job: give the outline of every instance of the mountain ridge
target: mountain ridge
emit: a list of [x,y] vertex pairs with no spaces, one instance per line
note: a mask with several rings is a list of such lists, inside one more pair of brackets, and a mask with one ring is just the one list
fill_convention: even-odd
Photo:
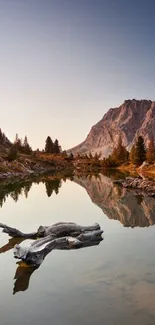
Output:
[[147,146],[150,139],[155,139],[155,101],[148,100],[144,99],[140,100],[133,99],[129,99],[124,101],[124,103],[119,106],[115,108],[110,108],[100,121],[93,125],[85,140],[78,145],[68,150],[68,152],[72,152],[75,156],[77,153],[84,154],[91,152],[93,154],[101,152],[101,157],[106,157],[110,155],[113,150],[117,145],[119,137],[121,136],[123,145],[129,150],[135,141],[138,136],[142,135]]

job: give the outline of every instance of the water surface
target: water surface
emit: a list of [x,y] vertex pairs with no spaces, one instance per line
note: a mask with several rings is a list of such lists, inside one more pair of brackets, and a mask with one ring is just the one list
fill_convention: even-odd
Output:
[[0,210],[0,222],[16,227],[26,232],[34,231],[41,225],[48,225],[60,221],[73,221],[86,226],[98,221],[104,231],[104,240],[97,246],[71,251],[61,251],[55,250],[50,253],[38,269],[27,268],[18,263],[13,257],[12,249],[16,240],[10,240],[6,234],[0,232],[0,257],[1,261],[0,276],[0,283],[1,293],[0,306],[1,324],[8,325],[25,325],[29,324],[40,325],[45,324],[64,325],[75,324],[73,325],[99,324],[103,323],[111,325],[116,324],[148,325],[155,323],[155,225],[155,200],[114,186],[110,178],[100,174],[99,178],[82,177],[64,181],[56,180],[54,183],[48,179],[45,183],[28,183],[22,188],[15,186],[0,189],[0,200],[2,206]]

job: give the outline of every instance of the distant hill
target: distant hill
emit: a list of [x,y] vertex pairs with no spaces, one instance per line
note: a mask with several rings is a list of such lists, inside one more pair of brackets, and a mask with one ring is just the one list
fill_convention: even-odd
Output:
[[131,100],[125,100],[121,106],[114,108],[110,108],[100,121],[92,127],[86,139],[80,144],[75,147],[68,150],[68,152],[72,152],[75,156],[78,153],[84,154],[90,152],[93,154],[101,152],[102,157],[107,157],[111,153],[113,149],[118,143],[119,136],[121,136],[123,144],[130,150],[131,147],[138,135],[142,135],[144,138],[146,146],[148,142],[152,137],[155,141],[155,101],[147,100],[139,100],[133,99]]

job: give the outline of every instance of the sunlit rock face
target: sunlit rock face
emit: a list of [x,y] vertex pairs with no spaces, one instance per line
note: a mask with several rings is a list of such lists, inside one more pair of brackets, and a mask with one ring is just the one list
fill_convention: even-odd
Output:
[[122,188],[117,185],[113,184],[113,180],[101,174],[99,178],[91,177],[82,177],[78,179],[78,177],[74,177],[74,181],[80,185],[85,188],[93,203],[100,207],[106,216],[110,219],[114,219],[120,221],[124,226],[129,227],[146,227],[155,224],[155,199],[145,196],[140,195],[133,191]]
[[87,153],[91,151],[93,155],[94,154],[101,151],[102,157],[107,157],[111,153],[113,149],[118,143],[119,136],[121,136],[123,143],[129,150],[137,137],[137,136],[142,135],[144,138],[146,145],[151,138],[155,139],[155,102],[148,100],[126,100],[120,107],[114,108],[110,108],[108,111],[100,121],[92,127],[87,137],[84,142],[73,148],[68,151],[73,151],[73,154],[82,153]]

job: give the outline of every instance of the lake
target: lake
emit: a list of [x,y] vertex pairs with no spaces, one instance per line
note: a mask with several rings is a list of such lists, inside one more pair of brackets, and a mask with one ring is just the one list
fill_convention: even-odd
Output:
[[71,221],[84,225],[89,225],[98,222],[104,231],[104,239],[99,245],[75,250],[53,250],[45,259],[39,268],[26,267],[13,257],[13,246],[17,243],[15,239],[11,240],[6,234],[0,232],[0,287],[1,291],[0,310],[1,325],[26,325],[30,324],[39,325],[71,325],[95,325],[106,324],[111,325],[115,324],[122,325],[145,325],[154,324],[155,320],[155,216],[155,199],[146,197],[114,185],[111,178],[102,175],[92,176],[75,177],[71,180],[53,180],[49,177],[42,182],[27,183],[20,186],[14,185],[0,188],[0,222],[20,229],[25,232],[35,231],[41,225],[49,225],[61,221]]

